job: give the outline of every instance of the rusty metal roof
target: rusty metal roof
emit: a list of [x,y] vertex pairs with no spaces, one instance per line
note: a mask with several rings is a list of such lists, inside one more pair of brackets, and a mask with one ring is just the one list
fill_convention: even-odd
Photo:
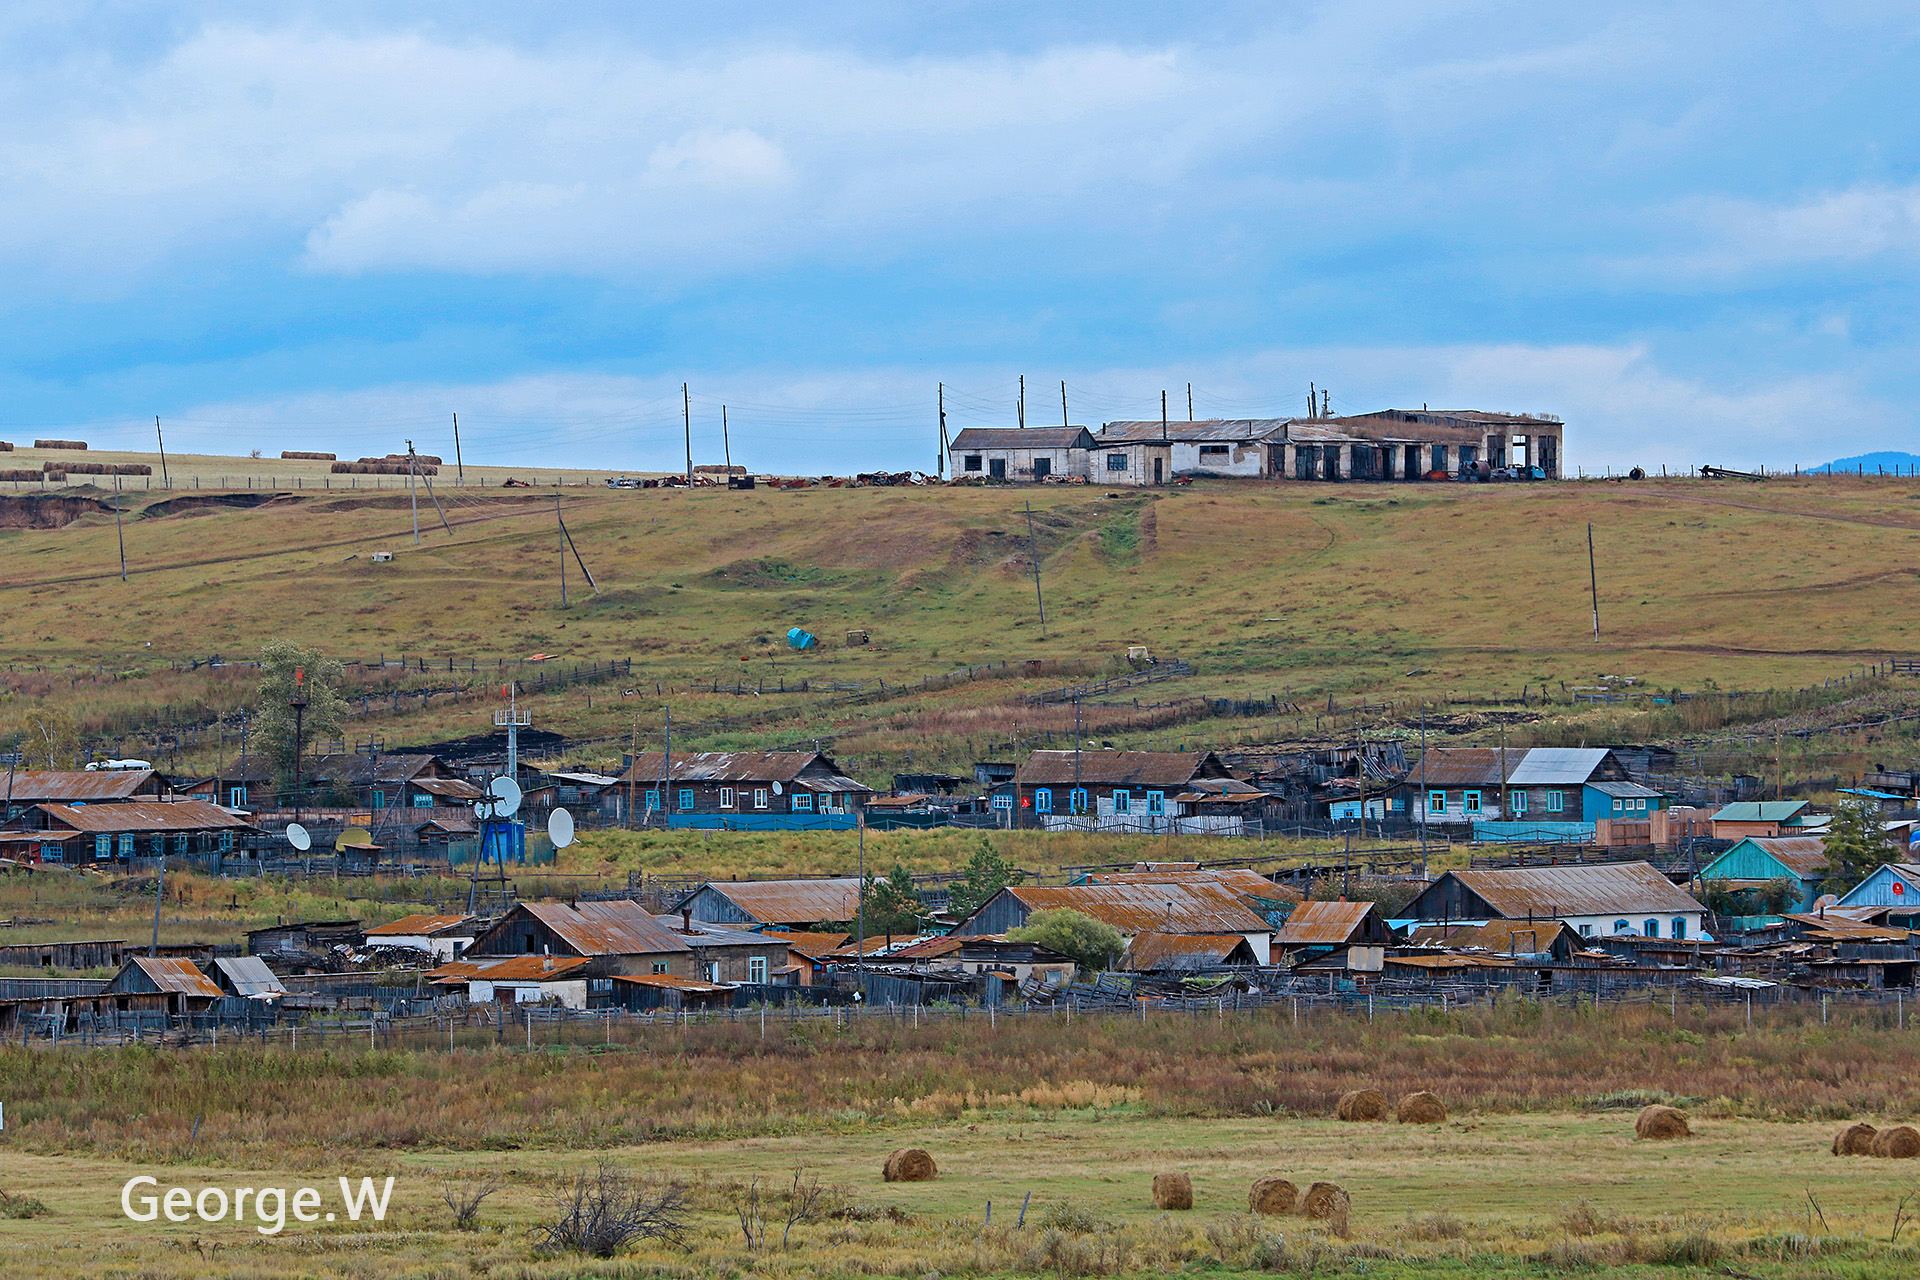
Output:
[[368,938],[384,936],[426,936],[467,924],[475,924],[475,917],[461,915],[412,914],[365,931]]
[[1439,955],[1385,956],[1385,964],[1431,969],[1498,968],[1512,967],[1512,961],[1494,954],[1437,954]]
[[612,980],[644,986],[698,993],[715,993],[729,991],[729,987],[704,981],[672,975],[614,975]]
[[1368,915],[1376,910],[1376,904],[1369,901],[1305,901],[1296,906],[1283,924],[1274,941],[1283,946],[1337,945],[1348,942],[1363,925]]
[[688,942],[667,928],[632,899],[601,902],[581,902],[574,905],[527,903],[516,904],[514,911],[524,911],[544,924],[569,947],[581,956],[640,955],[691,951]]
[[1102,872],[1088,875],[1087,882],[1105,884],[1188,884],[1213,885],[1229,889],[1245,897],[1274,901],[1299,902],[1303,896],[1298,889],[1278,884],[1250,868],[1217,868],[1156,871]]
[[1101,920],[1129,936],[1149,931],[1180,934],[1271,933],[1273,928],[1245,904],[1245,895],[1224,885],[1185,883],[1097,884],[1062,887],[1013,886],[1004,890],[1034,910],[1071,909]]
[[[1433,748],[1422,756],[1415,754],[1405,777],[1409,785],[1439,788],[1468,787],[1497,787],[1501,785],[1500,750],[1496,748]],[[1519,763],[1525,752],[1519,749],[1510,749],[1505,753],[1509,770]]]
[[1083,426],[1025,428],[965,428],[950,443],[951,450],[980,449],[1028,449],[1035,450],[1089,448],[1094,444],[1092,433]]
[[981,936],[957,937],[952,934],[920,940],[890,953],[889,959],[912,960],[926,960],[939,958],[958,952],[962,947],[989,940]]
[[1162,423],[1158,420],[1125,420],[1106,423],[1094,437],[1096,447],[1116,443],[1157,442],[1164,438],[1169,441],[1191,443],[1254,443],[1285,427],[1289,419],[1253,419],[1181,421]]
[[494,960],[454,961],[430,971],[428,977],[435,982],[468,982],[476,979],[486,981],[519,982],[559,979],[587,966],[589,959],[578,957],[518,956]]
[[1561,866],[1451,871],[1446,873],[1474,892],[1497,914],[1507,917],[1553,917],[1642,912],[1704,913],[1705,907],[1667,880],[1665,876],[1645,861],[1591,866]]
[[0,783],[0,797],[10,797],[13,804],[29,804],[43,801],[61,803],[73,801],[95,803],[126,800],[136,794],[154,792],[156,773],[153,769],[127,770],[21,770],[12,774],[10,783]]
[[220,998],[225,994],[189,959],[158,957],[130,957],[128,962],[138,967],[161,992],[196,997]]
[[786,931],[764,930],[761,936],[784,942],[790,951],[797,952],[810,958],[817,958],[843,946],[851,940],[851,935],[846,933],[806,931]]
[[457,800],[470,801],[479,799],[483,793],[478,787],[462,779],[442,778],[416,778],[408,780],[407,785],[433,795]]
[[[1228,777],[1230,772],[1212,751],[1174,753],[1104,750],[1077,752],[1080,785],[1186,788],[1199,776]],[[1076,752],[1059,750],[1032,751],[1016,776],[1021,785],[1074,785],[1076,777]]]
[[249,821],[213,803],[200,800],[168,801],[128,801],[106,804],[44,804],[37,807],[50,819],[78,831],[98,834],[135,833],[155,831],[194,831],[214,829],[251,829]]
[[852,920],[858,915],[861,881],[856,877],[811,880],[712,881],[706,887],[726,898],[755,921],[765,924]]
[[1436,945],[1457,949],[1478,947],[1496,953],[1536,953],[1548,950],[1562,932],[1573,933],[1571,927],[1558,920],[1527,920],[1523,918],[1451,924],[1425,924],[1413,926],[1407,938],[1410,943]]
[[[740,751],[736,752],[673,753],[668,771],[669,783],[704,782],[753,786],[776,782],[801,786],[807,790],[870,792],[868,788],[843,774],[829,756],[819,752]],[[657,785],[662,771],[662,752],[642,752],[619,778],[621,785],[631,780],[636,786]]]
[[1236,950],[1247,949],[1251,960],[1250,947],[1241,934],[1214,934],[1178,935],[1154,932],[1136,934],[1130,942],[1127,954],[1127,967],[1136,970],[1165,969],[1196,969],[1226,964]]
[[1748,837],[1747,842],[1761,848],[1775,860],[1802,877],[1812,877],[1826,872],[1831,864],[1824,842],[1820,837]]

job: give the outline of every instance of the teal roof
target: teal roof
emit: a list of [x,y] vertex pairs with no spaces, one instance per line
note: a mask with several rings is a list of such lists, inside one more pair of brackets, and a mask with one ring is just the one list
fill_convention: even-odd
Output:
[[1792,801],[1740,802],[1728,804],[1714,815],[1714,821],[1743,822],[1785,822],[1801,814],[1808,806],[1808,801]]

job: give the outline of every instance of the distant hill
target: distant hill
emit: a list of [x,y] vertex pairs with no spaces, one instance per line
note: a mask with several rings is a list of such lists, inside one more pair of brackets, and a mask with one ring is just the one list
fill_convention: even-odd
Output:
[[1881,471],[1891,474],[1920,474],[1920,455],[1903,452],[1881,451],[1836,460],[1822,465],[1805,469],[1808,474],[1839,472],[1860,472],[1863,468],[1866,474],[1875,474]]

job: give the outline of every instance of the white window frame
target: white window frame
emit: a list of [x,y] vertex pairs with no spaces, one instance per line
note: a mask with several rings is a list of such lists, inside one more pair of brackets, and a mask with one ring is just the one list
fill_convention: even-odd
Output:
[[766,958],[762,956],[756,956],[748,958],[748,983],[765,984],[768,979],[768,963]]
[[769,808],[769,791],[764,788],[755,788],[753,794],[753,807],[757,810],[765,810]]
[[703,962],[703,968],[706,980],[711,983],[718,984],[722,981],[721,972],[721,962],[717,960],[708,960]]
[[735,808],[736,803],[736,792],[734,788],[728,787],[720,787],[719,807],[725,809]]

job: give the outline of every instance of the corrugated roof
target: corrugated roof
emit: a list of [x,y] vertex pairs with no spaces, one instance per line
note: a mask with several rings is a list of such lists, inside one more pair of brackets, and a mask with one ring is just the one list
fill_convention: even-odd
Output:
[[[1501,753],[1497,748],[1432,748],[1422,757],[1416,754],[1406,776],[1407,784],[1434,788],[1479,787],[1498,787],[1501,783],[1500,763]],[[1510,769],[1523,753],[1510,749],[1505,755]]]
[[1831,862],[1822,839],[1818,837],[1805,836],[1801,837],[1749,837],[1748,841],[1801,877],[1812,877],[1822,874],[1829,869]]
[[1526,749],[1519,762],[1511,767],[1507,785],[1579,785],[1586,783],[1610,754],[1606,748],[1537,748]]
[[243,996],[267,995],[286,992],[285,986],[260,957],[252,956],[215,958],[215,965],[225,975],[237,994]]
[[407,785],[433,795],[452,799],[470,801],[479,799],[483,793],[479,788],[464,780],[439,778],[418,778],[409,780]]
[[1065,449],[1090,447],[1093,442],[1092,434],[1083,426],[1026,428],[965,428],[950,443],[950,450],[981,449]]
[[438,757],[424,753],[369,754],[364,752],[328,753],[312,759],[305,768],[307,776],[347,785],[394,784],[414,781],[416,774],[435,766]]
[[524,982],[562,978],[589,965],[588,959],[580,957],[519,956],[499,959],[454,961],[430,971],[428,978],[438,982],[469,981],[474,980]]
[[1445,873],[1471,889],[1497,913],[1506,917],[1548,917],[1640,912],[1702,912],[1706,909],[1646,862],[1586,866],[1561,866],[1452,871]]
[[1512,967],[1512,962],[1497,955],[1490,954],[1476,955],[1444,954],[1446,955],[1385,956],[1383,962],[1389,965],[1397,965],[1435,970],[1444,969],[1487,968]]
[[1087,877],[1088,883],[1111,884],[1189,884],[1214,885],[1232,890],[1246,897],[1285,902],[1299,902],[1303,896],[1297,888],[1277,884],[1258,872],[1247,868],[1221,868],[1161,871],[1105,872],[1091,874]]
[[136,770],[21,770],[13,773],[9,783],[0,783],[0,787],[10,786],[10,792],[0,789],[0,796],[10,795],[14,804],[76,801],[94,803],[124,800],[147,788],[156,775],[153,769]]
[[663,926],[695,947],[712,946],[766,946],[779,940],[769,939],[763,934],[726,925],[695,920],[691,922],[691,933],[684,931],[682,917],[675,915],[655,917]]
[[46,804],[38,807],[53,820],[79,831],[99,834],[156,831],[189,831],[251,828],[250,822],[213,803],[200,800],[169,801],[126,801],[117,803],[76,805]]
[[956,953],[964,946],[988,940],[982,936],[962,937],[947,935],[921,940],[892,952],[888,958],[902,960],[930,960]]
[[474,917],[463,915],[412,914],[365,931],[368,938],[384,936],[425,936],[461,925],[474,923]]
[[1602,781],[1585,784],[1610,797],[1620,799],[1659,798],[1663,793],[1637,783],[1620,781]]
[[[1171,753],[1103,750],[1078,752],[1078,775],[1081,785],[1120,786],[1132,785],[1171,788],[1186,787],[1203,769],[1224,777],[1228,772],[1211,751]],[[1076,777],[1075,751],[1041,750],[1031,752],[1016,776],[1021,785],[1073,785]]]
[[[1282,418],[1258,419],[1207,420],[1164,423],[1165,440],[1189,443],[1251,443],[1285,427],[1290,420]],[[1162,439],[1163,425],[1159,420],[1125,420],[1106,423],[1094,436],[1096,446],[1114,443],[1156,442]]]
[[658,988],[700,993],[715,993],[729,991],[730,987],[673,975],[614,975],[613,981]]
[[576,952],[583,956],[656,954],[692,950],[687,941],[665,927],[636,902],[628,899],[602,902],[581,902],[576,905],[521,903],[514,909],[525,911],[541,921]]
[[861,882],[856,876],[821,880],[715,881],[706,886],[725,897],[754,920],[766,924],[850,920],[858,916]]
[[1130,942],[1127,955],[1129,967],[1136,970],[1163,969],[1197,969],[1224,964],[1234,951],[1247,945],[1245,937],[1238,934],[1178,935],[1154,932],[1136,934]]
[[1281,946],[1336,945],[1347,942],[1360,927],[1376,905],[1369,901],[1305,901],[1296,906],[1284,922],[1274,941]]
[[[871,789],[842,774],[830,757],[818,752],[733,752],[673,753],[669,770],[669,783],[702,782],[763,785],[775,782],[796,785],[808,790],[867,792]],[[642,752],[618,780],[623,784],[630,779],[639,787],[658,783],[662,767],[662,752]]]
[[817,958],[844,946],[853,936],[846,933],[807,931],[786,931],[764,930],[762,936],[784,941],[790,951],[797,952],[810,958]]
[[1809,806],[1805,800],[1783,801],[1737,802],[1728,804],[1713,815],[1713,822],[1784,822],[1799,815]]
[[1408,935],[1408,941],[1415,944],[1436,945],[1458,949],[1479,948],[1498,953],[1535,953],[1547,950],[1563,931],[1571,931],[1569,926],[1557,920],[1531,921],[1522,918],[1451,924],[1425,924],[1413,926]]
[[137,966],[155,985],[161,992],[197,997],[221,998],[224,994],[190,959],[158,957],[130,957],[129,962]]
[[1129,936],[1145,932],[1163,932],[1179,934],[1270,933],[1273,928],[1245,904],[1245,894],[1220,885],[1181,883],[1148,884],[1097,884],[1063,887],[1016,886],[1005,889],[1033,910],[1071,909],[1104,921]]

